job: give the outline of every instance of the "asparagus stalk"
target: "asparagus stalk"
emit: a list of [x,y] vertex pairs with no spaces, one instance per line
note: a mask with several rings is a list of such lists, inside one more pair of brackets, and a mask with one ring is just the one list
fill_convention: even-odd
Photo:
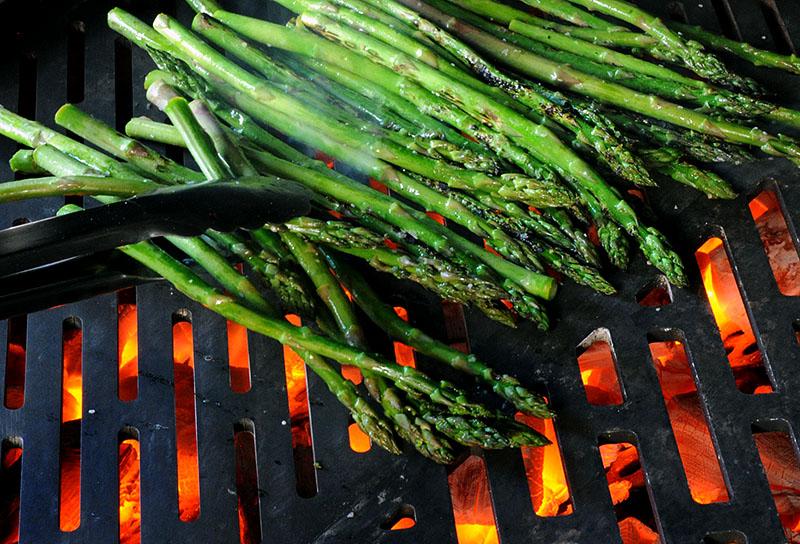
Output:
[[622,114],[615,112],[605,112],[608,116],[624,130],[638,139],[654,144],[678,148],[692,158],[701,162],[732,162],[737,164],[752,159],[752,155],[745,149],[710,137],[693,131],[682,130],[677,127],[661,124],[651,119],[633,114]]
[[[537,17],[519,9],[491,0],[457,0],[455,4],[487,19],[507,26],[514,20],[556,31],[564,35],[568,35],[600,45],[631,47],[648,47],[658,43],[656,39],[648,35],[626,31],[622,28],[606,30],[599,30],[599,26],[607,24],[603,19],[595,28],[568,25]],[[438,7],[442,4],[437,1],[430,3]]]
[[186,145],[180,133],[173,125],[157,122],[147,117],[142,117],[133,118],[126,124],[125,129],[126,135],[134,139],[146,140],[170,145],[182,147]]
[[749,92],[758,90],[756,85],[751,80],[739,76],[728,71],[722,62],[711,54],[704,51],[703,46],[697,42],[683,39],[659,19],[634,5],[622,0],[570,0],[571,3],[576,4],[619,20],[639,28],[647,34],[659,40],[659,53],[675,62],[682,64],[700,76],[711,80],[723,85],[729,85]]
[[9,160],[9,166],[13,172],[32,175],[40,175],[46,172],[36,164],[33,154],[33,150],[27,149],[21,149],[14,153]]
[[415,328],[402,319],[389,307],[384,304],[364,279],[340,258],[326,251],[327,260],[339,278],[347,287],[355,302],[368,316],[376,324],[393,337],[425,354],[430,356],[456,369],[477,377],[487,384],[499,395],[512,403],[517,409],[541,417],[553,417],[547,406],[544,398],[527,390],[514,377],[498,374],[471,354],[465,354],[435,340],[420,330]]
[[[347,344],[360,349],[365,349],[365,337],[349,301],[316,248],[296,235],[289,232],[282,232],[281,238],[315,284],[318,294],[332,313]],[[370,372],[364,372],[364,383],[371,395],[380,402],[387,416],[393,421],[395,428],[401,436],[416,447],[421,453],[440,462],[450,462],[454,456],[446,443],[440,440],[428,443],[423,433],[406,414],[408,410],[398,392],[392,388],[381,378]]]
[[546,119],[550,119],[573,134],[580,140],[587,142],[597,153],[601,160],[610,166],[612,170],[622,177],[638,185],[652,185],[652,181],[640,160],[622,145],[613,134],[597,124],[587,123],[584,119],[576,118],[566,109],[556,104],[541,94],[539,89],[508,76],[497,69],[465,44],[422,17],[416,12],[392,0],[368,0],[374,5],[382,8],[399,19],[414,25],[490,83],[502,89],[521,103],[529,107],[539,115]]
[[167,115],[180,134],[190,152],[207,179],[219,179],[229,176],[230,172],[220,160],[210,138],[198,123],[187,101],[165,82],[157,81],[147,89],[147,99]]
[[238,322],[249,329],[272,338],[296,350],[306,350],[363,370],[370,370],[394,382],[399,387],[412,394],[419,394],[444,407],[453,413],[480,417],[488,415],[485,407],[469,402],[463,392],[446,382],[436,382],[417,370],[392,363],[316,334],[306,327],[296,327],[282,320],[268,317],[247,307],[216,290],[188,268],[152,244],[141,243],[120,248],[127,254],[153,270],[171,283],[185,295],[228,319]]
[[696,189],[706,194],[711,198],[734,199],[737,195],[727,182],[713,172],[701,169],[685,161],[681,152],[675,148],[665,147],[642,150],[641,154],[656,170],[678,182]]
[[[526,147],[535,154],[539,152],[542,159],[556,164],[561,173],[587,191],[593,191],[614,219],[633,235],[638,236],[648,229],[640,227],[633,209],[584,162],[563,146],[553,134],[543,127],[532,124],[514,112],[482,96],[476,95],[472,90],[441,76],[425,64],[416,62],[408,56],[396,54],[376,41],[357,35],[319,16],[303,17],[304,24],[315,26],[329,38],[334,32],[340,39],[357,44],[368,45],[373,58],[380,57],[382,62],[402,72],[408,72],[409,65],[415,68],[408,74],[420,83],[424,81],[433,88],[450,96],[458,89],[459,103],[465,108],[470,101],[477,109],[476,114],[498,128],[512,133],[526,143]],[[291,48],[295,38],[281,34],[288,30],[264,22],[225,12],[217,12],[216,17],[223,17],[225,23],[255,40],[269,45]],[[647,255],[650,262],[662,264],[677,262],[672,251],[663,245],[663,237],[653,235],[647,239],[648,243],[639,245],[644,250],[652,253]],[[664,270],[676,282],[681,285],[686,281],[680,269]],[[313,54],[309,49],[304,48],[298,53]],[[489,111],[493,111],[491,120],[486,118]],[[504,124],[497,120],[510,120],[510,124]]]
[[57,196],[88,196],[99,195],[123,197],[129,197],[153,191],[160,186],[146,180],[94,177],[96,176],[66,175],[31,178],[22,180],[0,183],[0,202],[9,202],[37,198]]
[[[701,112],[684,108],[676,104],[635,91],[615,83],[604,81],[591,75],[577,71],[569,66],[559,64],[527,51],[516,45],[512,45],[491,34],[434,9],[425,9],[426,17],[454,31],[466,41],[489,54],[498,60],[529,76],[556,84],[562,87],[616,106],[734,143],[754,146],[769,154],[780,156],[800,157],[800,148],[792,139],[781,136],[774,136],[760,129],[747,127],[711,117]],[[417,0],[404,0],[416,7],[422,4]]]
[[227,170],[238,176],[250,176],[258,173],[239,147],[204,103],[197,99],[189,103],[189,108],[198,124],[208,136],[213,145],[217,155],[223,162]]
[[77,158],[81,157],[105,175],[128,179],[145,179],[139,171],[115,161],[104,154],[35,122],[24,118],[0,106],[0,134],[31,148],[36,148],[43,144],[47,144],[70,156]]
[[102,122],[92,117],[73,105],[67,103],[57,111],[55,117],[56,123],[108,152],[129,163],[138,169],[166,183],[181,183],[185,181],[199,181],[205,179],[199,173],[176,163],[162,156],[155,151],[128,137],[115,131]]
[[673,22],[668,25],[687,37],[702,43],[708,47],[716,50],[731,53],[752,63],[753,65],[780,69],[795,74],[800,74],[800,60],[795,54],[785,55],[757,48],[749,44],[730,39],[708,31],[700,27]]

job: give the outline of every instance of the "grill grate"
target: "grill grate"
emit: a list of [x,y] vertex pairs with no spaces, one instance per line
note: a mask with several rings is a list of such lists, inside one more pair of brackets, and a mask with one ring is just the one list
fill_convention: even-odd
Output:
[[[752,432],[788,431],[795,451],[800,414],[800,353],[792,326],[800,316],[800,299],[780,295],[746,202],[769,179],[779,191],[790,223],[798,224],[800,173],[783,160],[761,160],[725,171],[744,196],[733,202],[716,203],[673,184],[649,193],[650,202],[688,266],[691,287],[672,292],[673,302],[660,308],[638,305],[642,288],[657,279],[640,261],[628,272],[611,274],[620,295],[610,299],[573,286],[563,287],[553,309],[555,328],[545,336],[526,325],[511,331],[468,311],[464,317],[409,286],[381,279],[392,299],[440,337],[460,343],[463,318],[471,350],[499,370],[516,374],[525,382],[544,386],[559,416],[555,422],[575,511],[567,516],[544,518],[535,516],[519,451],[487,452],[485,458],[500,541],[505,544],[529,542],[621,542],[599,451],[599,442],[636,443],[659,531],[666,543],[726,542],[772,544],[785,541]],[[113,293],[27,316],[25,399],[22,409],[0,408],[0,437],[4,451],[21,441],[23,448],[20,543],[118,542],[118,463],[120,432],[127,438],[135,428],[141,451],[141,536],[144,543],[213,542],[238,542],[234,433],[249,419],[255,431],[263,541],[277,543],[456,542],[446,470],[415,456],[392,457],[376,450],[360,455],[348,447],[348,415],[313,374],[308,383],[318,494],[308,499],[297,495],[281,345],[257,335],[248,334],[253,388],[242,394],[230,390],[225,320],[191,303],[161,282],[136,288],[139,336],[139,389],[137,399],[122,403],[117,397],[117,298]],[[120,127],[130,116],[148,113],[140,83],[151,63],[141,51],[132,50],[104,27],[105,13],[113,2],[94,1],[73,8],[47,6],[53,14],[34,31],[32,18],[3,18],[19,25],[1,61],[0,102],[49,125],[56,109],[67,100],[80,102],[89,112]],[[700,506],[691,497],[647,343],[678,339],[686,346],[731,498],[729,502]],[[712,235],[725,240],[774,392],[752,396],[737,389],[694,262],[694,251]],[[666,5],[649,0],[643,6],[782,52],[793,52],[800,28],[800,5],[788,0],[700,0]],[[73,533],[59,531],[60,341],[64,320],[77,317],[82,327],[84,400],[81,436],[81,524]],[[201,506],[197,521],[180,522],[177,501],[172,345],[173,314],[192,315]],[[590,332],[608,328],[624,397],[622,405],[590,405],[581,382],[575,348]],[[64,200],[49,199],[0,207],[0,226],[51,216]],[[182,2],[114,2],[147,19],[157,10],[173,12],[185,21],[190,14]],[[286,13],[272,3],[239,1],[225,3],[236,10],[280,20]],[[794,98],[799,81],[795,76],[758,71],[760,80]],[[387,526],[411,512],[417,525],[402,531],[386,531]],[[6,352],[0,349],[0,389],[4,389]],[[1,140],[0,157],[9,157],[14,145]],[[6,326],[1,326],[0,346],[6,346]],[[5,164],[0,164],[3,180],[11,176]]]

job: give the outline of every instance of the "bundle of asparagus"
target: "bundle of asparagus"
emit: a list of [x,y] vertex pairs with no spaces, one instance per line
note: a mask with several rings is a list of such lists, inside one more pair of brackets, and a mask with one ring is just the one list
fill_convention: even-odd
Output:
[[[474,306],[491,318],[512,326],[520,316],[548,328],[544,303],[555,295],[557,275],[610,295],[615,289],[600,275],[604,258],[622,269],[629,263],[631,238],[649,261],[676,285],[686,284],[682,263],[659,231],[639,218],[626,193],[632,187],[651,187],[668,177],[718,199],[736,196],[726,181],[698,164],[748,159],[752,149],[798,161],[800,149],[794,139],[755,128],[761,119],[798,127],[799,113],[767,102],[753,81],[732,73],[694,39],[760,64],[798,72],[796,59],[760,51],[693,28],[668,26],[622,0],[527,0],[537,13],[484,0],[277,0],[298,16],[283,26],[225,11],[212,0],[188,0],[198,13],[190,29],[163,14],[150,26],[118,8],[109,12],[109,26],[148,52],[159,68],[146,77],[147,99],[169,119],[132,118],[123,135],[69,104],[58,111],[55,122],[87,142],[82,143],[0,108],[0,133],[27,147],[12,158],[13,168],[38,177],[0,185],[0,202],[51,195],[91,195],[103,204],[178,183],[202,183],[233,176],[274,176],[299,182],[313,193],[314,213],[253,231],[209,232],[198,238],[168,237],[169,250],[149,241],[120,249],[157,272],[188,296],[228,318],[294,348],[352,414],[354,419],[379,446],[398,453],[397,434],[434,461],[451,462],[455,443],[493,448],[546,444],[546,439],[508,416],[472,401],[455,385],[372,355],[354,311],[354,305],[395,339],[482,382],[515,409],[540,417],[552,416],[544,398],[478,360],[444,345],[399,318],[370,287],[358,267],[364,265],[416,282],[447,300]],[[199,170],[176,164],[145,144],[144,140],[187,148]],[[359,367],[372,403],[328,361]],[[349,167],[349,176],[305,152],[314,149]],[[307,326],[295,327],[280,317],[288,313],[300,314]],[[232,265],[244,261],[251,274],[242,274]],[[65,206],[60,213],[81,213],[76,206]],[[278,306],[265,296],[265,287],[276,295]],[[586,235],[596,228],[596,244]]]

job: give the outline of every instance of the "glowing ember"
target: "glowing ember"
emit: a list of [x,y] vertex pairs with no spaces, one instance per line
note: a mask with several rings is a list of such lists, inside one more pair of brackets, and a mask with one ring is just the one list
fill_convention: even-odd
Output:
[[624,544],[654,544],[660,541],[659,535],[649,527],[634,517],[628,517],[618,522],[621,539]]
[[[303,497],[310,497],[316,495],[317,489],[312,444],[305,363],[291,348],[284,346],[283,351],[288,404],[297,490],[299,495]],[[301,321],[298,316],[291,314],[285,317],[291,323],[296,326],[301,326]]]
[[629,442],[601,444],[599,449],[609,488],[609,492],[617,517],[620,534],[623,544],[653,544],[660,541],[656,528],[653,510],[636,446]]
[[[138,394],[138,323],[137,308],[135,303],[125,302],[119,302],[118,307],[118,395],[121,401],[131,401],[137,398]],[[122,292],[119,297],[122,301]]]
[[399,518],[391,527],[390,530],[395,531],[408,529],[413,527],[416,525],[416,521],[412,517],[404,517]]
[[717,458],[715,449],[684,347],[680,341],[650,342],[650,348],[658,375],[668,414],[692,497],[697,503],[727,502],[729,498],[724,478]]
[[[311,441],[305,363],[291,348],[284,346],[284,360],[289,408],[289,414],[292,421],[292,446],[311,446]],[[300,326],[300,317],[290,314],[286,319],[296,326]]]
[[62,399],[60,453],[60,475],[59,520],[60,530],[67,532],[74,531],[79,527],[81,510],[80,505],[81,486],[80,469],[80,450],[82,407],[82,331],[71,321],[64,322],[62,346]]
[[776,508],[788,542],[792,544],[800,543],[800,465],[796,456],[789,436],[782,432],[764,432],[754,434],[754,439],[770,488]]
[[173,325],[173,361],[175,405],[178,495],[179,518],[183,521],[188,522],[198,519],[200,508],[199,471],[197,442],[194,376],[194,351],[191,322],[180,320]]
[[258,487],[258,474],[257,470],[255,436],[252,430],[253,426],[252,421],[247,421],[244,429],[235,431],[234,442],[236,461],[236,479],[237,507],[239,522],[239,544],[257,544],[261,542],[260,511],[260,501]]
[[800,296],[800,257],[795,246],[777,196],[774,191],[763,191],[748,204],[760,236],[777,284],[781,293],[787,296]]
[[244,393],[250,390],[251,386],[251,378],[249,352],[247,334],[247,329],[241,325],[231,321],[227,321],[227,333],[230,383],[232,391],[239,393]]
[[0,544],[18,544],[19,538],[20,480],[23,449],[6,442],[3,442],[0,460]]
[[21,408],[24,402],[25,367],[26,361],[26,346],[27,316],[18,316],[7,319],[7,337],[5,383],[4,406],[9,409],[16,409]]
[[139,544],[141,540],[141,516],[140,493],[140,453],[139,440],[129,438],[122,441],[119,446],[119,544]]
[[[395,359],[398,364],[405,366],[415,367],[415,356],[413,348],[400,342],[394,341],[394,347]],[[394,308],[395,313],[402,319],[408,323],[409,318],[407,310],[402,307],[398,306]]]
[[768,393],[773,391],[763,365],[763,360],[729,260],[722,240],[714,236],[701,246],[695,253],[709,302],[739,389],[749,393]]
[[361,430],[356,423],[351,423],[348,427],[349,444],[352,451],[359,453],[367,453],[371,448],[371,441],[368,435]]
[[588,402],[594,405],[617,405],[622,404],[623,398],[615,364],[614,355],[609,343],[603,340],[596,340],[578,356],[578,363]]
[[499,544],[499,541],[489,489],[488,477],[484,460],[479,456],[471,455],[448,476],[458,544]]
[[538,448],[521,448],[521,452],[528,482],[532,505],[536,514],[543,517],[562,516],[572,514],[573,510],[560,450],[557,440],[553,419],[540,419],[517,412],[516,419],[541,433],[551,441],[550,445]]

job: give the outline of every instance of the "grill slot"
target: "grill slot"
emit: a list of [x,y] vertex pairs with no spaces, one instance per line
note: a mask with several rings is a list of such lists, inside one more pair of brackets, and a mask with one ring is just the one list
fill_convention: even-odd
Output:
[[[0,382],[5,396],[15,364],[7,339],[20,334],[25,338],[25,398],[21,408],[0,407],[0,437],[17,437],[3,442],[3,457],[24,443],[20,514],[21,543],[114,542],[120,540],[120,448],[133,439],[139,444],[141,542],[242,541],[239,504],[248,501],[253,539],[285,543],[393,542],[457,542],[447,470],[414,456],[392,457],[374,448],[360,455],[349,448],[348,415],[315,376],[308,375],[306,389],[311,422],[306,491],[298,491],[282,346],[261,336],[247,334],[250,388],[236,386],[230,370],[245,367],[234,363],[226,321],[191,303],[162,283],[137,287],[135,296],[111,294],[18,318],[16,325],[0,327]],[[697,270],[691,270],[691,288],[672,292],[670,305],[640,306],[641,293],[659,285],[641,261],[610,278],[622,291],[613,299],[565,286],[553,307],[554,330],[544,337],[524,323],[518,330],[505,329],[455,305],[443,305],[413,287],[382,277],[378,281],[387,299],[435,336],[474,353],[502,372],[516,373],[527,384],[544,384],[557,412],[556,431],[572,506],[571,515],[537,516],[522,455],[515,451],[488,452],[470,460],[486,467],[486,497],[493,512],[480,522],[495,523],[499,542],[620,542],[619,529],[598,450],[597,436],[636,443],[664,541],[671,544],[690,542],[772,544],[786,541],[767,477],[762,469],[752,427],[794,435],[800,423],[797,324],[800,320],[800,298],[781,296],[747,203],[765,186],[778,190],[795,248],[800,200],[798,170],[782,161],[763,161],[726,170],[744,196],[722,204],[670,185],[647,194],[688,264],[699,246],[721,227],[773,394],[744,396],[737,388]],[[143,52],[132,49],[105,27],[105,11],[112,2],[94,2],[69,11],[67,6],[50,6],[52,17],[37,31],[26,18],[6,19],[22,26],[5,35],[0,102],[47,124],[65,100],[80,100],[91,113],[121,128],[130,116],[151,114],[142,96],[141,80],[152,65]],[[688,357],[728,491],[728,500],[708,507],[693,500],[650,350],[651,343],[679,339],[688,349]],[[84,404],[80,432],[82,489],[80,525],[70,534],[59,529],[60,343],[63,322],[73,316],[82,326]],[[714,29],[761,46],[790,51],[800,32],[800,7],[795,2],[750,0],[690,1],[671,5],[645,0],[644,8]],[[192,315],[200,516],[189,524],[179,518],[171,316],[183,308]],[[573,348],[581,338],[605,328],[613,340],[616,372],[625,392],[620,404],[600,406],[588,402]],[[135,301],[138,327],[138,393],[124,395],[115,374],[120,350],[118,316],[120,301]],[[49,199],[0,207],[0,225],[52,215],[64,199]],[[147,20],[158,10],[170,11],[186,22],[191,14],[183,2],[122,2],[122,6]],[[231,9],[284,22],[287,12],[271,3],[239,0],[224,3]],[[758,76],[784,100],[792,100],[800,81],[796,77],[747,69]],[[250,441],[250,432],[259,474],[239,481],[237,467],[246,460],[235,444]],[[20,464],[0,468],[0,478],[6,483]],[[0,139],[0,156],[11,156],[15,145]],[[7,495],[0,495],[0,514],[6,511]],[[170,148],[168,155],[182,160],[182,151]],[[3,162],[2,180],[13,177]],[[417,354],[416,365],[433,364]]]

